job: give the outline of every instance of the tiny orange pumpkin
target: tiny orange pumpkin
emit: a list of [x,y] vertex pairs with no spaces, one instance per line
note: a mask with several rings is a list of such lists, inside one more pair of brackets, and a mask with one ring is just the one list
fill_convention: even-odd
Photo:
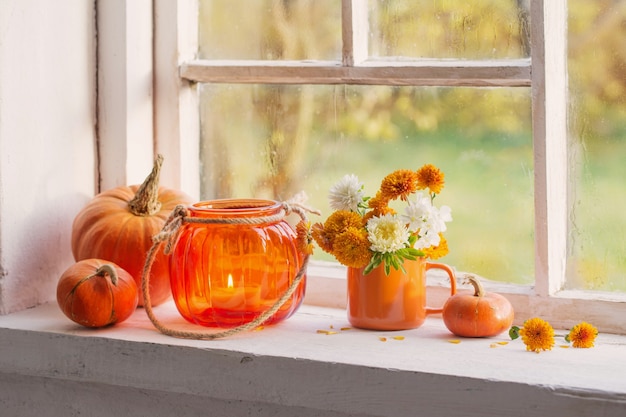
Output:
[[[159,178],[163,157],[158,154],[152,171],[141,185],[121,186],[103,192],[97,195],[77,214],[72,225],[71,248],[76,261],[92,258],[106,259],[114,262],[133,276],[140,289],[144,265],[148,252],[153,245],[152,237],[160,232],[167,219],[178,204],[191,205],[191,198],[184,193],[174,189],[159,186]],[[151,304],[156,306],[168,299],[171,295],[169,268],[170,264],[170,256],[160,251],[156,256],[151,270],[150,289]],[[143,306],[143,297],[138,304]]]
[[514,317],[514,310],[510,302],[501,294],[485,292],[479,280],[473,276],[467,276],[468,281],[474,286],[474,294],[458,293],[447,300],[443,308],[442,318],[446,326],[453,334],[463,337],[489,337],[497,335],[510,328]]
[[69,267],[61,276],[57,285],[57,303],[65,315],[73,321],[86,327],[98,328],[122,322],[128,318],[137,308],[138,300],[138,290],[134,278],[127,272],[114,263],[98,259],[87,259],[78,262]]

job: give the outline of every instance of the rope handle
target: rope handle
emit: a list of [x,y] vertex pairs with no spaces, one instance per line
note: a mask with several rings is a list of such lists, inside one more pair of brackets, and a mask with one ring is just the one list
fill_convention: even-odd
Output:
[[186,339],[207,340],[213,340],[228,337],[238,333],[254,329],[261,325],[277,312],[293,294],[305,275],[309,259],[309,254],[305,255],[301,267],[292,282],[284,293],[271,307],[249,322],[230,329],[217,332],[199,332],[174,329],[164,324],[155,316],[150,299],[149,283],[151,268],[158,251],[165,242],[164,254],[170,254],[180,232],[181,226],[185,223],[224,223],[257,224],[275,220],[280,220],[292,212],[298,214],[302,220],[306,221],[305,209],[314,213],[318,212],[297,203],[284,202],[280,213],[276,215],[254,218],[212,219],[191,218],[187,216],[188,212],[185,206],[179,205],[175,207],[160,232],[153,237],[153,244],[148,253],[142,274],[142,292],[144,309],[153,325],[162,333],[169,336]]

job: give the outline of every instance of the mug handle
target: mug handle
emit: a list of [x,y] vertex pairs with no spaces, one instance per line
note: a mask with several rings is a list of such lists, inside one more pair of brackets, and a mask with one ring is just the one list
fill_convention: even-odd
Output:
[[[450,279],[451,286],[450,287],[450,296],[456,295],[456,281],[455,274],[451,267],[445,264],[440,263],[436,263],[426,262],[426,271],[433,269],[441,269],[445,271],[448,275]],[[434,308],[426,307],[426,315],[439,313],[443,313],[443,307],[439,308]]]

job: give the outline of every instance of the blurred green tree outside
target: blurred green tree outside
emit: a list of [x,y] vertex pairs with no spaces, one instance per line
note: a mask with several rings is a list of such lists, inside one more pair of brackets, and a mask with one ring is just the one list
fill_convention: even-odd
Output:
[[[355,173],[365,184],[366,192],[373,196],[385,174],[400,168],[416,169],[427,162],[437,165],[446,173],[446,186],[437,201],[452,208],[454,220],[446,233],[452,253],[441,260],[461,270],[475,272],[489,279],[531,285],[534,279],[532,131],[529,88],[504,88],[206,84],[201,86],[203,198],[264,197],[283,200],[303,189],[310,197],[309,204],[322,210],[323,216],[312,221],[323,221],[328,213],[327,190],[346,173]],[[626,291],[626,260],[622,255],[624,228],[619,203],[626,197],[622,189],[624,140],[625,83],[626,1],[569,0],[569,63],[571,91],[570,119],[571,189],[569,287]],[[370,0],[369,54],[372,59],[513,59],[529,57],[529,1],[484,0],[469,2],[449,0]],[[337,0],[200,0],[200,59],[300,60],[341,60],[341,2]],[[318,259],[330,259],[317,249]]]

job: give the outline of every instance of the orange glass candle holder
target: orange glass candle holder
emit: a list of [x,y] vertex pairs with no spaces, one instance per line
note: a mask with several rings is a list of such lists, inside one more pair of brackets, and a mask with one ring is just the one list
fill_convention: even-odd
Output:
[[[289,223],[281,217],[282,204],[271,200],[249,199],[230,199],[199,202],[188,208],[190,221],[183,224],[172,254],[170,273],[172,293],[177,309],[184,318],[190,322],[210,327],[235,327],[252,321],[259,315],[269,309],[283,296],[302,266],[305,257],[297,250],[295,232]],[[299,308],[305,293],[306,277],[302,278],[293,294],[264,324],[276,323],[289,317]]]

